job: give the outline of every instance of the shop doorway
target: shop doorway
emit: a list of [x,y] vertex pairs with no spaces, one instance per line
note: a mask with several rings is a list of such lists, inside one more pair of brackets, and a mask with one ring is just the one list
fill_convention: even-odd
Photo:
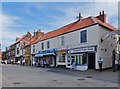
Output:
[[95,53],[88,53],[88,69],[95,69]]

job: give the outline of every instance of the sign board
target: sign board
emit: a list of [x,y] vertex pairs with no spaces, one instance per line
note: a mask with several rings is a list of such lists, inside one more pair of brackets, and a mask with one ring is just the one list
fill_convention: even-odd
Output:
[[42,50],[37,53],[43,54],[48,53],[52,53],[56,52],[56,48],[52,48],[54,49],[44,50]]
[[85,47],[83,48],[79,48],[68,50],[68,53],[75,53],[82,52],[86,52],[95,51],[95,47]]

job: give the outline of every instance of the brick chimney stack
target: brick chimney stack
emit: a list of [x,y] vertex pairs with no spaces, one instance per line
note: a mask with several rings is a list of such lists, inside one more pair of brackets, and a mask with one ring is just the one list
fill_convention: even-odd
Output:
[[106,23],[106,15],[103,10],[102,13],[100,11],[99,16],[95,17],[97,18],[104,23]]
[[35,35],[36,39],[39,37],[44,35],[44,31],[43,33],[39,28],[38,31],[34,32],[34,37]]
[[16,37],[16,42],[21,38],[17,37]]

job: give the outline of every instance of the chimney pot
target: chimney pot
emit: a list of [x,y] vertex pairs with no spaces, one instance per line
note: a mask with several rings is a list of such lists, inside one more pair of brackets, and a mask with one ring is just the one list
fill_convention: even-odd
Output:
[[101,17],[101,12],[99,13],[100,15]]
[[79,13],[79,15],[78,19],[79,17],[78,21],[81,21],[82,19],[81,13]]
[[104,11],[102,11],[103,16],[104,15]]

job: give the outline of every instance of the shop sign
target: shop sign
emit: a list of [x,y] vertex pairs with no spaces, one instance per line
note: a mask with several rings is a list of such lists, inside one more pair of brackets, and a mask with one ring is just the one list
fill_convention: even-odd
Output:
[[41,54],[52,53],[56,52],[56,48],[52,48],[54,49],[44,50],[42,50],[37,53]]
[[63,50],[67,50],[67,46],[62,46],[57,49],[59,51]]
[[66,54],[66,51],[58,51],[58,54]]
[[68,53],[75,53],[82,52],[86,52],[95,51],[95,47],[86,47],[84,48],[80,48],[69,50]]

